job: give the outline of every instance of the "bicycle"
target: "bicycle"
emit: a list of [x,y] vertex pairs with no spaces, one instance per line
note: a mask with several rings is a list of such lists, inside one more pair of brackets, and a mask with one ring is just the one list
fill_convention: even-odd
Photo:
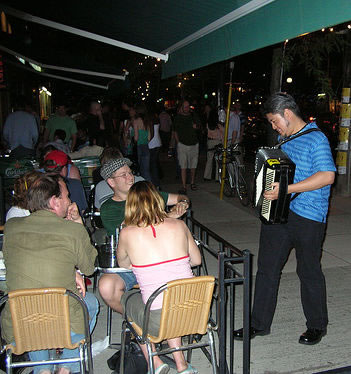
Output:
[[229,145],[226,149],[220,144],[214,147],[214,158],[216,162],[216,166],[218,171],[218,182],[221,183],[223,154],[226,150],[226,170],[224,184],[224,189],[223,191],[225,196],[230,197],[234,196],[236,192],[242,205],[246,207],[249,203],[249,196],[247,184],[244,175],[245,166],[242,163],[240,158],[241,154],[240,150],[238,149],[238,145]]

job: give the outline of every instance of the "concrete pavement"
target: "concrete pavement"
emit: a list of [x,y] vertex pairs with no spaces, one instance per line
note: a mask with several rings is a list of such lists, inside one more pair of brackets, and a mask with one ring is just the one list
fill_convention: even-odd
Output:
[[[300,300],[299,281],[295,272],[296,262],[293,250],[283,271],[280,287],[277,307],[270,335],[253,338],[251,348],[251,374],[262,374],[315,373],[351,365],[350,351],[351,345],[351,331],[349,327],[351,319],[351,253],[350,249],[351,239],[351,198],[332,196],[330,210],[322,260],[322,264],[326,278],[328,297],[329,320],[328,333],[319,344],[310,347],[298,344],[299,335],[305,330],[305,321]],[[252,209],[242,207],[236,197],[219,200],[219,185],[214,182],[202,183],[202,174],[197,175],[199,190],[187,192],[191,199],[194,218],[240,249],[249,249],[253,255],[253,275],[255,275],[260,223]],[[169,192],[177,192],[180,186],[174,175],[174,162],[165,158],[162,163],[164,170],[163,189]],[[106,306],[101,301],[101,309],[96,328],[93,335],[93,341],[102,340],[106,335]],[[94,359],[95,372],[103,374],[111,372],[105,361],[115,352],[110,349],[106,349]],[[193,352],[193,366],[197,367],[200,373],[206,374],[211,372],[210,366],[199,349]],[[235,342],[235,373],[242,373],[242,342]],[[113,321],[114,341],[120,341],[121,317],[114,312]],[[237,305],[236,329],[241,327],[241,305]],[[209,272],[215,275],[217,271],[215,263],[212,259],[209,263]],[[237,286],[238,299],[242,293],[241,286]]]

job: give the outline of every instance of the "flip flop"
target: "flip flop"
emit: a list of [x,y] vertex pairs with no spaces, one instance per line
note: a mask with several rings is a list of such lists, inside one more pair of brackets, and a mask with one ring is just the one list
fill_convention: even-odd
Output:
[[197,374],[199,373],[197,369],[193,367],[192,367],[189,363],[187,369],[183,370],[182,372],[178,372],[178,374]]
[[191,190],[195,191],[196,190],[198,189],[196,184],[191,184]]
[[[155,371],[155,374],[166,374],[168,373],[170,369],[168,365],[168,364],[163,363],[165,364],[160,365]],[[148,371],[148,374],[150,374],[150,371]]]

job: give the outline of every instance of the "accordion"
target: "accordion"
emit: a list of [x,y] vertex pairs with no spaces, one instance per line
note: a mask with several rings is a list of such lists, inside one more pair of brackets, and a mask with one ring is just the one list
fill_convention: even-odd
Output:
[[[295,165],[291,160],[281,149],[271,148],[259,148],[256,154],[255,167],[255,183],[254,206],[257,208],[261,221],[266,224],[281,224],[286,223],[288,219],[290,200],[291,195],[287,193],[288,185],[293,183],[295,170]],[[264,191],[271,190],[270,185],[274,182],[280,182],[278,200],[268,200],[263,197]]]

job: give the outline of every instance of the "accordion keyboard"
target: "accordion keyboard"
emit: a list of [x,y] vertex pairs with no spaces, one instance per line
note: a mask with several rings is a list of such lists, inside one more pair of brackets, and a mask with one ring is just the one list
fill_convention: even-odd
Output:
[[[270,213],[272,205],[272,201],[265,198],[263,198],[263,200],[261,210],[261,214],[268,222],[270,215]],[[271,169],[267,169],[266,176],[265,191],[272,190],[271,185],[275,180],[275,175],[276,171]]]

